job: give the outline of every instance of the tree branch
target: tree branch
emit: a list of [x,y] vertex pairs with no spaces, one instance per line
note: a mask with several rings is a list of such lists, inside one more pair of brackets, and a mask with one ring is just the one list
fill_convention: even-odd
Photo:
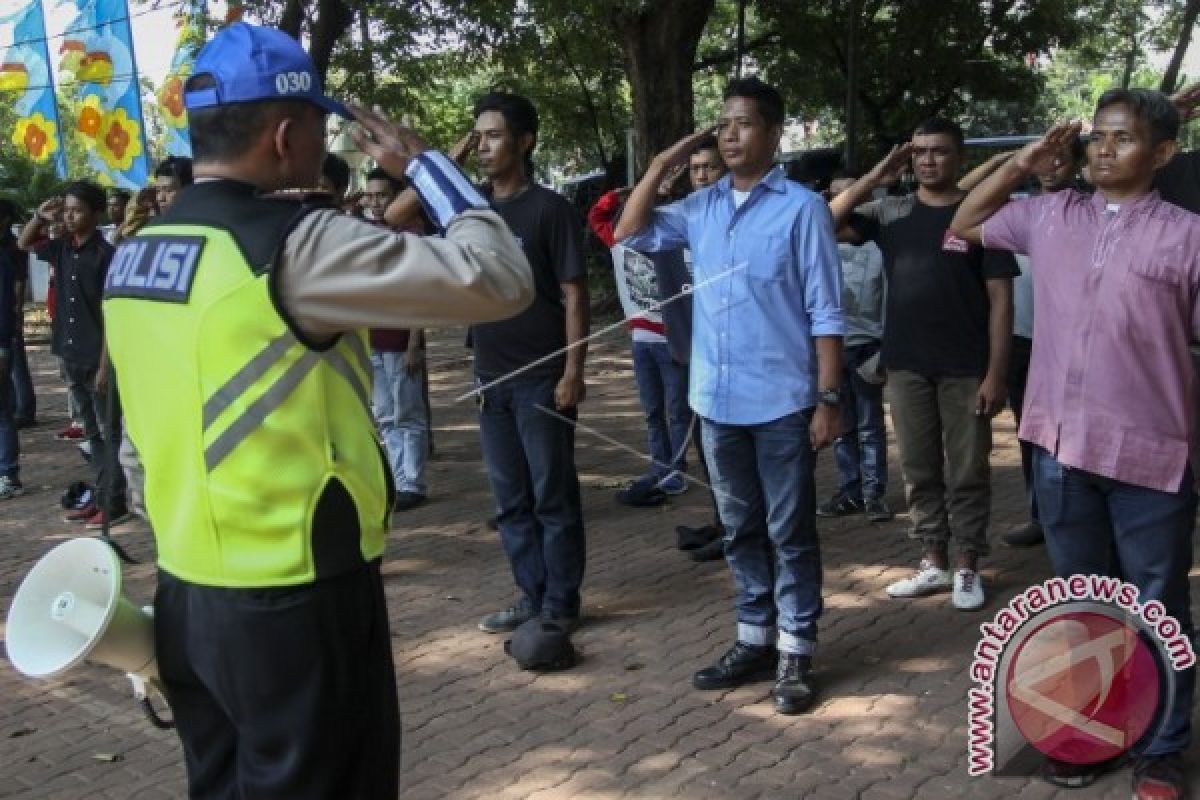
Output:
[[1200,15],[1200,0],[1187,0],[1184,12],[1180,34],[1178,38],[1169,63],[1160,83],[1160,91],[1170,94],[1175,91],[1184,58],[1189,46],[1193,30]]
[[[738,54],[736,48],[732,48],[711,55],[696,61],[693,67],[693,71],[699,71],[734,61]],[[781,38],[778,32],[769,32],[746,42],[743,53],[750,52],[781,43]]]

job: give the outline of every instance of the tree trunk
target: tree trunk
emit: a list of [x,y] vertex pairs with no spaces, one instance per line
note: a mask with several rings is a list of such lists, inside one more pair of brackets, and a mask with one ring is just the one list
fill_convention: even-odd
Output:
[[354,20],[354,10],[343,0],[318,0],[316,14],[311,24],[309,52],[314,62],[318,76],[325,82],[333,50],[340,38],[348,31]]
[[299,40],[301,32],[301,26],[304,18],[306,3],[302,0],[287,0],[280,17],[279,28],[293,37]]
[[1178,39],[1160,85],[1160,91],[1170,94],[1176,90],[1180,72],[1200,10],[1200,0],[1187,0],[1184,11],[1182,23]]
[[692,76],[699,40],[716,0],[658,0],[644,5],[643,11],[617,11],[615,25],[621,36],[627,75],[632,93],[633,115],[637,137],[636,156],[640,174],[652,157],[692,131],[694,126]]
[[861,0],[850,0],[846,23],[846,76],[847,90],[845,112],[845,147],[843,157],[845,168],[849,170],[857,170],[858,152],[857,141],[859,124],[858,123],[859,114],[858,93],[859,84],[858,73],[859,58],[858,35],[861,11]]

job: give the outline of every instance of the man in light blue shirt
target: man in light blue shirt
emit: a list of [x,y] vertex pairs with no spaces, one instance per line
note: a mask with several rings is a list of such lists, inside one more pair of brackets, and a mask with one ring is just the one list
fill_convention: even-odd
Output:
[[773,696],[779,713],[798,714],[810,708],[815,696],[810,674],[821,608],[821,561],[815,525],[814,451],[831,443],[840,421],[842,320],[840,263],[830,215],[821,197],[786,179],[772,161],[782,132],[783,102],[777,91],[754,78],[731,82],[717,129],[719,147],[730,173],[715,184],[666,207],[653,208],[654,191],[666,170],[683,161],[712,128],[687,137],[655,158],[628,201],[615,237],[627,246],[647,252],[689,247],[695,272],[694,314],[689,403],[703,419],[703,441],[725,531],[725,552],[737,585],[737,641],[716,665],[695,673],[692,684],[699,689],[733,688],[778,668]]

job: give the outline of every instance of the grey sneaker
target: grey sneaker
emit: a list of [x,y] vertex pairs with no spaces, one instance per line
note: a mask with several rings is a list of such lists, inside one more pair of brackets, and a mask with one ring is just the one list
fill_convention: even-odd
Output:
[[525,622],[536,616],[528,599],[523,598],[515,604],[507,609],[489,614],[483,617],[478,624],[480,630],[489,633],[500,633],[511,632]]
[[24,488],[18,479],[7,476],[0,476],[0,500],[8,500],[19,496],[24,493]]

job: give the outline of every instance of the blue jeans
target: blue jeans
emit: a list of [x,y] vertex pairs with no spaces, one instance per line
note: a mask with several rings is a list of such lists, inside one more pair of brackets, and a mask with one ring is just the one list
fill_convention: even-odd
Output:
[[14,401],[13,415],[16,420],[24,422],[33,421],[36,417],[36,396],[33,385],[22,331],[18,330],[15,334],[12,347],[11,377],[14,393]]
[[649,474],[663,478],[672,471],[686,472],[686,445],[692,417],[687,398],[688,380],[687,367],[674,361],[665,342],[657,343],[634,341],[632,345],[633,365],[640,399],[646,418],[648,451],[653,460]]
[[374,375],[373,386],[373,402],[374,412],[387,452],[397,491],[424,495],[426,491],[425,471],[429,448],[429,426],[424,392],[425,370],[411,376],[404,367],[405,353],[373,352],[371,357]]
[[818,619],[822,610],[822,568],[815,519],[814,455],[809,440],[810,409],[759,425],[728,425],[703,420],[704,446],[725,532],[724,550],[737,587],[736,605],[739,641],[759,645],[775,643],[781,652],[811,655],[815,650]]
[[862,379],[857,368],[879,350],[877,343],[847,348],[843,381],[843,434],[835,440],[833,449],[839,475],[839,492],[852,498],[870,500],[885,497],[887,489],[887,447],[882,384],[872,384]]
[[[1198,502],[1190,470],[1185,474],[1182,488],[1173,494],[1136,486],[1061,465],[1047,450],[1035,447],[1033,468],[1039,515],[1056,575],[1064,577],[1074,574],[1120,575],[1140,590],[1140,604],[1157,599],[1180,624],[1183,632],[1194,641],[1194,631],[1190,610],[1189,572],[1193,562],[1192,539]],[[1189,746],[1195,675],[1195,666],[1177,674],[1170,714],[1158,735],[1145,749],[1146,755],[1162,755],[1181,752]]]
[[0,380],[0,476],[8,477],[14,480],[19,480],[19,442],[18,433],[14,418],[15,394],[13,384],[10,380]]
[[[574,410],[556,411],[553,394],[559,377],[521,377],[509,378],[480,394],[480,429],[483,453],[496,504],[499,533],[517,585],[535,610],[552,616],[575,617],[580,613],[580,587],[584,576],[586,549],[580,489],[574,461]],[[479,375],[482,386],[492,380]]]

